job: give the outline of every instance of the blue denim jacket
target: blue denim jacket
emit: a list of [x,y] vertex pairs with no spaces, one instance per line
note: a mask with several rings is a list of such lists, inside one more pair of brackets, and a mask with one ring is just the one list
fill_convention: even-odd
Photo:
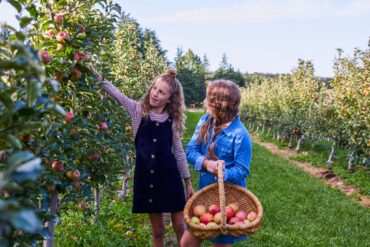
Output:
[[[224,181],[226,182],[238,185],[246,188],[246,178],[249,174],[252,150],[252,145],[251,138],[246,128],[240,120],[240,116],[238,115],[229,126],[223,129],[215,139],[215,152],[219,160],[225,160]],[[197,139],[199,134],[200,128],[210,117],[207,113],[199,121],[191,139],[187,145],[186,152],[187,158],[189,163],[194,166],[195,170],[200,171],[199,189],[211,184],[217,182],[217,178],[212,174],[201,168],[206,157],[205,156],[211,143],[213,128],[210,128],[210,136],[209,141],[206,146],[204,143],[198,144]]]

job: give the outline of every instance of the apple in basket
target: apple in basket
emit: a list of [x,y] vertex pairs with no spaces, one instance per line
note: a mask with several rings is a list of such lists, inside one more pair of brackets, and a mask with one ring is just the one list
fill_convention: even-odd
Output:
[[239,219],[236,217],[232,217],[229,221],[228,223],[231,225],[233,225],[237,223],[238,221],[239,223]]
[[232,218],[235,214],[235,213],[232,207],[228,206],[226,206],[225,210],[226,216],[228,220]]
[[201,205],[198,205],[194,207],[193,210],[193,215],[197,216],[198,217],[202,215],[206,212],[206,210],[205,206]]
[[213,218],[213,221],[218,224],[221,224],[221,216],[222,218],[221,212],[219,212],[215,214]]
[[247,217],[248,221],[252,222],[253,221],[256,219],[257,215],[257,213],[253,211],[249,212]]
[[214,215],[219,212],[220,212],[220,206],[216,204],[211,204],[208,209],[209,212]]
[[246,222],[244,221],[239,221],[234,224],[236,225],[246,225]]
[[216,226],[218,225],[214,222],[212,221],[208,223],[207,226],[207,227],[210,226]]
[[200,222],[206,224],[207,224],[213,220],[213,215],[211,213],[205,212],[207,213],[202,214],[200,218]]
[[235,214],[239,209],[239,205],[236,203],[231,203],[228,205],[226,205],[232,208]]
[[239,210],[235,215],[240,221],[244,221],[247,217],[247,213],[245,211],[241,210]]
[[192,222],[196,224],[199,224],[200,222],[199,218],[195,216],[194,215],[191,219]]

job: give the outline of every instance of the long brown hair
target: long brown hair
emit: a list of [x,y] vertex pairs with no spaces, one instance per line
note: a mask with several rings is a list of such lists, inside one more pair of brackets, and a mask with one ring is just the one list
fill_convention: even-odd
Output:
[[166,105],[165,109],[168,113],[175,123],[177,134],[182,137],[185,126],[185,107],[183,90],[180,81],[176,77],[176,69],[169,69],[168,71],[162,74],[153,80],[148,89],[141,102],[142,113],[143,117],[147,119],[149,115],[150,109],[150,92],[154,85],[158,80],[162,80],[166,82],[170,86],[171,90],[171,95],[169,101],[171,102]]
[[240,100],[241,96],[239,87],[233,82],[229,80],[219,79],[221,80],[216,80],[210,83],[207,88],[206,103],[207,110],[211,117],[202,125],[197,141],[199,143],[208,143],[210,135],[209,131],[211,126],[214,125],[214,133],[212,139],[212,141],[207,154],[207,159],[216,160],[218,159],[215,153],[215,139],[222,129],[222,125],[231,121],[235,118],[239,112],[239,108]]

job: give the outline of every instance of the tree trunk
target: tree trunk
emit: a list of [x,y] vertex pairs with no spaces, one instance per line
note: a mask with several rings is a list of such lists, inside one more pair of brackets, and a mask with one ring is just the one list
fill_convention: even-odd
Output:
[[288,148],[292,148],[293,136],[291,133],[289,140],[288,147]]
[[354,159],[355,149],[353,149],[350,156],[347,169],[350,173],[354,172],[355,168]]
[[334,161],[333,159],[336,145],[336,142],[334,141],[331,147],[331,149],[329,157],[327,161],[326,160],[327,168],[330,170],[332,170]]
[[100,201],[100,189],[98,184],[94,190],[94,214],[96,218],[99,214],[100,206],[101,199]]
[[122,200],[127,201],[127,183],[129,179],[130,181],[131,177],[130,175],[126,175],[123,177],[122,184],[122,191],[119,192],[118,197],[120,199],[124,199]]
[[296,148],[295,149],[296,152],[300,152],[301,148],[302,140],[303,142],[304,135],[300,135],[298,139]]
[[[46,247],[53,247],[54,245],[54,235],[55,223],[53,222],[46,222],[45,226],[47,227],[50,233],[50,238],[43,241],[43,246]],[[50,215],[51,214],[56,214],[58,207],[59,200],[57,191],[52,191],[50,194],[50,198],[51,202],[49,210]]]

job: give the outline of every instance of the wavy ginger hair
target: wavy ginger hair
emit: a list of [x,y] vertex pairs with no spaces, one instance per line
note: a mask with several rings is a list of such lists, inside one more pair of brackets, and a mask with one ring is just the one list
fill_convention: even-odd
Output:
[[219,160],[215,153],[215,140],[218,135],[222,129],[222,125],[232,121],[236,117],[239,112],[239,107],[241,98],[241,94],[238,85],[231,81],[223,79],[219,79],[212,82],[208,85],[205,103],[207,108],[207,111],[211,117],[201,126],[199,135],[197,141],[199,143],[203,143],[207,144],[210,137],[210,129],[213,125],[214,131],[211,143],[207,155],[207,159],[214,160]]
[[181,138],[185,129],[185,107],[183,90],[180,81],[176,77],[176,69],[169,69],[168,71],[162,74],[153,80],[148,89],[141,102],[142,114],[144,118],[148,119],[150,110],[150,92],[156,82],[160,80],[164,81],[168,84],[171,89],[171,95],[169,99],[170,103],[167,104],[164,110],[167,111],[169,115],[175,122],[176,132]]

